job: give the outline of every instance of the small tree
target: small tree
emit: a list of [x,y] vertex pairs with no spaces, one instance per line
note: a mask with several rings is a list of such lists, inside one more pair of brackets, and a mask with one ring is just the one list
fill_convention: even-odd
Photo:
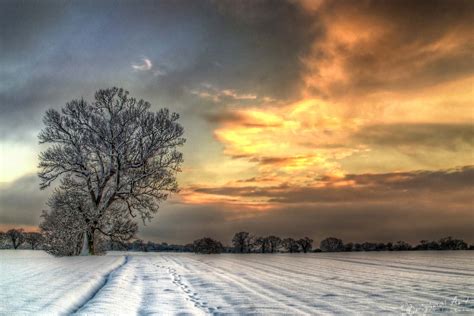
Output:
[[6,234],[2,231],[0,231],[0,249],[4,249],[6,240],[7,238],[6,239]]
[[235,251],[240,253],[249,252],[251,247],[252,239],[251,235],[247,232],[239,232],[234,235],[234,236],[232,240],[233,245],[235,249]]
[[280,246],[282,241],[281,238],[273,235],[272,235],[268,237],[267,238],[269,245],[270,252],[273,253],[277,251]]
[[329,252],[335,252],[344,251],[344,245],[341,239],[339,239],[334,237],[330,237],[325,239],[320,242],[320,248],[322,251]]
[[400,251],[412,250],[412,246],[408,243],[404,241],[398,241],[392,246],[393,250]]
[[147,245],[144,241],[140,239],[135,239],[130,245],[130,250],[134,251],[145,252],[147,251]]
[[299,246],[297,242],[297,241],[292,238],[285,238],[287,239],[283,239],[282,244],[286,251],[290,253],[294,253],[299,252]]
[[249,235],[247,239],[247,244],[246,249],[247,247],[247,253],[250,253],[254,251],[256,246],[256,237],[253,235]]
[[306,253],[309,251],[311,251],[312,247],[313,240],[308,237],[306,237],[299,239],[297,242],[303,252]]
[[468,245],[463,240],[457,239],[453,239],[453,238],[449,236],[439,240],[439,245],[440,249],[445,250],[466,250],[468,249]]
[[362,251],[363,249],[362,244],[358,243],[355,243],[353,246],[352,250],[358,252],[358,251]]
[[193,241],[193,250],[195,253],[208,254],[218,254],[222,252],[224,247],[223,246],[220,242],[208,237],[207,237]]
[[268,252],[269,247],[270,247],[268,238],[266,237],[259,237],[257,238],[256,238],[254,243],[257,248],[258,249],[259,249],[261,253],[265,253]]
[[351,252],[353,250],[354,246],[355,245],[351,242],[350,242],[344,245],[344,251],[349,252]]
[[39,172],[40,188],[44,189],[57,179],[69,175],[69,181],[82,188],[87,197],[87,205],[94,217],[89,219],[83,235],[87,242],[89,254],[95,254],[96,233],[102,233],[95,223],[111,214],[110,209],[114,208],[133,217],[139,215],[143,221],[152,219],[153,215],[158,211],[159,203],[167,199],[169,193],[178,191],[176,176],[182,162],[182,155],[176,148],[184,144],[183,127],[177,122],[180,116],[165,109],[154,112],[150,111],[150,103],[130,97],[124,89],[112,88],[96,92],[94,101],[90,103],[82,99],[69,102],[60,112],[52,109],[47,111],[43,120],[45,127],[39,135],[40,144],[52,144],[49,148],[40,154]]
[[25,238],[24,231],[23,229],[9,229],[5,234],[6,238],[11,242],[13,247],[15,250],[25,242]]
[[31,233],[25,233],[25,241],[30,245],[32,250],[36,250],[43,242],[43,237],[41,233],[33,232],[29,232]]
[[372,242],[365,242],[361,245],[364,252],[365,251],[373,251],[377,250],[377,244]]

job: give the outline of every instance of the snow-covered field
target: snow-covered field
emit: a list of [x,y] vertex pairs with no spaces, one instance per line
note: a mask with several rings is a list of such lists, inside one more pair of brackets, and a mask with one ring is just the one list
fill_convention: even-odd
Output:
[[54,258],[41,251],[0,250],[0,315],[39,314],[53,315],[74,313],[83,314],[129,315],[140,314],[268,314],[406,314],[441,313],[474,314],[474,252],[414,252],[284,254],[263,254],[240,255],[235,254],[207,255],[164,253],[115,253],[99,257],[84,257]]

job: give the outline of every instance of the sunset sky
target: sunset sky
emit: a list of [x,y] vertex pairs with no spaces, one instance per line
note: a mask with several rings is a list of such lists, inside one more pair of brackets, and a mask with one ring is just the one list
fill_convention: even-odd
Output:
[[166,107],[180,114],[187,142],[183,149],[185,162],[179,180],[181,191],[163,204],[153,221],[140,229],[139,237],[148,240],[185,243],[204,236],[215,237],[228,244],[235,231],[246,230],[258,235],[275,234],[284,237],[310,236],[317,241],[328,236],[340,237],[345,241],[385,241],[435,239],[450,235],[474,242],[474,58],[474,1],[293,1],[37,1],[1,1],[0,9],[0,230],[15,226],[34,229],[51,190],[40,191],[37,175],[38,154],[43,149],[36,138],[42,126],[42,117],[47,108],[59,108],[75,98],[91,99],[97,89],[115,86],[126,88],[132,96],[150,101],[155,109]]

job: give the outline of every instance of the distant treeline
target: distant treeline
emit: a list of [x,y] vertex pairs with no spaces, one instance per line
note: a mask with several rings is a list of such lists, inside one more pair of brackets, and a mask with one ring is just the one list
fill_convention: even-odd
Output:
[[[313,240],[307,237],[298,239],[290,238],[283,238],[276,236],[256,236],[246,232],[237,232],[231,240],[232,246],[224,246],[221,242],[208,237],[202,238],[185,245],[149,242],[138,239],[128,242],[104,241],[100,247],[105,251],[129,251],[152,252],[184,252],[207,253],[281,253],[334,252],[381,251],[439,250],[474,250],[474,245],[469,246],[464,240],[446,237],[436,241],[421,240],[416,246],[403,241],[383,243],[366,242],[362,243],[345,243],[340,239],[333,237],[326,238],[321,241],[318,248],[313,248]],[[0,232],[0,249],[47,249],[48,245],[44,241],[42,234],[37,232],[26,232],[22,229],[11,229],[6,232]]]
[[321,241],[318,248],[313,249],[313,240],[307,237],[298,239],[290,238],[281,238],[277,236],[270,236],[264,237],[254,236],[247,232],[240,232],[235,234],[232,240],[232,247],[223,247],[220,242],[209,238],[200,239],[194,242],[193,247],[194,252],[199,253],[217,253],[222,252],[245,253],[267,253],[284,252],[288,253],[327,252],[388,251],[432,250],[474,250],[474,245],[469,245],[462,240],[449,237],[442,238],[437,241],[422,240],[419,244],[413,246],[406,242],[402,241],[383,243],[363,242],[365,243],[345,243],[340,239],[333,237],[326,238]]

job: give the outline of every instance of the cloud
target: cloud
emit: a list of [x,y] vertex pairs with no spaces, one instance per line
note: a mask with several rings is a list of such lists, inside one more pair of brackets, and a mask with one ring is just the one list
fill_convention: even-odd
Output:
[[38,225],[40,218],[41,211],[46,208],[45,204],[51,190],[40,191],[39,186],[39,182],[36,174],[29,174],[9,183],[0,183],[0,223],[4,224],[24,226],[31,226]]
[[350,147],[343,145],[349,136],[360,127],[361,121],[345,117],[334,104],[323,100],[309,99],[283,106],[256,107],[231,110],[209,118],[219,123],[218,128],[214,131],[216,139],[224,145],[224,154],[233,157],[242,157],[253,163],[259,163],[259,176],[279,177],[281,182],[304,182],[311,181],[318,173],[330,173],[339,174],[341,170],[338,160],[351,155],[356,152],[364,149],[357,146]]
[[474,38],[471,31],[474,18],[473,2],[467,1],[421,1],[416,3],[407,1],[369,1],[361,5],[345,1],[328,1],[312,12],[324,26],[325,33],[323,38],[319,38],[313,42],[312,52],[302,58],[306,68],[304,79],[306,86],[306,93],[324,95],[330,97],[340,97],[349,94],[365,94],[377,91],[399,91],[416,89],[458,79],[472,74],[474,66],[471,56],[474,48],[472,44]]
[[140,71],[147,71],[152,69],[153,65],[149,58],[142,58],[142,63],[138,64],[132,64],[132,68],[135,70]]
[[471,149],[474,147],[474,126],[471,124],[462,124],[431,123],[413,124],[400,123],[398,124],[383,124],[369,125],[358,131],[351,137],[357,142],[365,143],[374,145],[393,146],[410,146],[414,145],[419,146],[437,148],[445,148],[449,150],[455,150],[461,147],[466,146]]
[[[257,176],[279,176],[282,183],[293,180],[297,182],[317,174],[332,173],[342,174],[357,172],[384,172],[393,170],[436,169],[468,164],[471,158],[472,142],[466,141],[467,127],[474,119],[472,111],[474,63],[471,57],[474,52],[472,29],[473,13],[471,1],[457,1],[453,4],[443,1],[413,3],[404,1],[388,2],[367,1],[361,6],[344,1],[319,1],[311,4],[307,1],[296,1],[307,15],[311,17],[310,48],[300,52],[299,101],[276,104],[256,101],[251,108],[227,107],[226,112],[206,117],[219,125],[214,132],[217,140],[224,146],[224,153],[230,157],[242,157],[253,163],[261,163]],[[231,8],[240,16],[250,4],[245,3]],[[419,144],[424,150],[415,150]],[[252,21],[253,13],[247,18]],[[270,164],[274,169],[264,167]]]
[[380,172],[390,172],[394,170],[400,171],[414,169],[429,169],[433,170],[456,167],[455,166],[472,164],[472,153],[474,149],[474,129],[471,123],[404,123],[368,124],[357,131],[346,140],[346,144],[355,144],[366,147],[366,151],[357,153],[340,160],[341,167],[349,173]]
[[277,100],[268,96],[260,96],[254,93],[248,92],[240,92],[235,89],[225,88],[224,89],[220,88],[215,85],[207,83],[202,83],[199,87],[195,88],[189,90],[189,93],[207,101],[211,101],[219,104],[223,107],[218,109],[218,116],[220,112],[225,112],[230,106],[235,105],[241,105],[258,104],[262,105],[269,104],[276,104],[279,102]]
[[[298,187],[285,185],[264,187],[243,183],[239,185],[195,188],[193,194],[202,198],[196,205],[187,200],[185,204],[175,204],[181,209],[173,221],[178,222],[188,216],[200,224],[194,226],[192,221],[179,224],[180,230],[187,241],[194,239],[208,232],[225,242],[230,242],[233,233],[244,230],[260,235],[275,234],[281,236],[301,237],[306,235],[315,239],[316,243],[328,236],[337,236],[346,241],[390,241],[405,240],[413,243],[423,239],[438,239],[443,236],[451,235],[463,238],[469,242],[474,242],[474,235],[470,226],[474,218],[473,206],[474,200],[472,195],[474,170],[473,166],[435,171],[419,171],[379,174],[351,174],[340,178],[322,177],[316,181],[314,187]],[[165,218],[160,217],[157,225],[166,231],[166,238],[172,239],[172,226]],[[272,205],[264,209],[254,207],[255,200],[271,200],[263,205]],[[207,220],[201,221],[197,218],[202,215]],[[203,196],[215,196],[206,201]],[[187,215],[182,217],[185,208]]]
[[313,180],[313,184],[308,186],[283,184],[273,186],[251,185],[237,183],[232,186],[206,187],[195,188],[193,192],[198,195],[200,194],[218,196],[222,196],[226,199],[234,199],[241,202],[247,200],[274,203],[336,203],[340,204],[349,203],[371,202],[386,203],[405,202],[423,198],[452,200],[456,197],[462,196],[459,203],[469,206],[466,202],[470,203],[474,201],[470,193],[474,188],[472,180],[474,176],[474,166],[466,166],[459,168],[435,171],[422,171],[398,172],[375,174],[348,174],[341,177],[329,176],[323,176]]

